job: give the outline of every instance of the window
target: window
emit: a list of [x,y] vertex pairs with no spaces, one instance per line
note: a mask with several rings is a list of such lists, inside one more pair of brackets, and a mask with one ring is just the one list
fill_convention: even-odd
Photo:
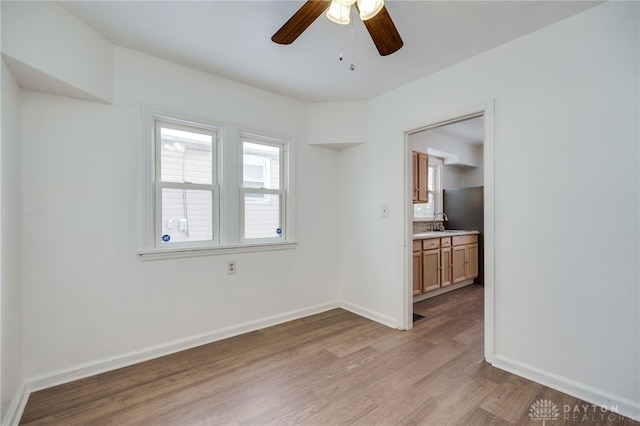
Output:
[[442,211],[442,198],[441,173],[443,162],[440,158],[431,155],[429,156],[428,179],[428,202],[426,203],[414,204],[414,219],[432,219],[435,213]]
[[288,249],[295,248],[292,206],[288,187],[290,158],[288,141],[268,135],[251,134],[231,125],[214,125],[202,120],[143,109],[148,131],[144,139],[143,171],[146,201],[142,210],[141,223],[143,229],[140,254],[144,260],[148,260],[216,254]]
[[284,143],[247,136],[241,136],[242,150],[242,185],[240,193],[242,241],[261,240],[280,240],[285,238],[284,217],[285,187],[284,161],[285,147]]
[[173,245],[182,243],[199,244],[218,244],[219,217],[217,213],[219,202],[219,188],[217,184],[216,161],[217,129],[200,127],[157,120],[155,124],[156,161],[155,188],[156,245]]

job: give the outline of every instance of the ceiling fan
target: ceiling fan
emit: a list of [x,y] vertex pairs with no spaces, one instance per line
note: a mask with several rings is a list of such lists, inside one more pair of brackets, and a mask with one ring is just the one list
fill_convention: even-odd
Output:
[[309,0],[270,38],[274,42],[280,44],[290,44],[298,38],[323,12],[327,11],[326,16],[331,20],[340,24],[348,24],[350,20],[350,14],[351,6],[355,4],[356,8],[381,56],[391,55],[403,46],[403,42],[384,4],[384,0],[345,0]]

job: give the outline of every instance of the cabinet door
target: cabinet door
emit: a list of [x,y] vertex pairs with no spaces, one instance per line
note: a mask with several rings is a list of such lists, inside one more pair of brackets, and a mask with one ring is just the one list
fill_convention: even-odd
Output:
[[450,247],[441,249],[441,286],[443,287],[449,285],[453,283],[452,278],[452,252]]
[[454,283],[460,282],[466,280],[466,246],[454,246],[452,249],[452,266],[453,274],[452,278]]
[[474,278],[478,276],[478,244],[471,244],[464,247],[466,248],[465,256],[465,260],[466,278],[469,279]]
[[414,296],[422,292],[422,252],[413,252],[413,294]]
[[428,202],[428,176],[429,156],[422,153],[418,153],[418,187],[417,202]]
[[440,256],[440,249],[434,249],[436,250],[422,251],[422,289],[424,292],[440,288],[440,263],[441,265]]

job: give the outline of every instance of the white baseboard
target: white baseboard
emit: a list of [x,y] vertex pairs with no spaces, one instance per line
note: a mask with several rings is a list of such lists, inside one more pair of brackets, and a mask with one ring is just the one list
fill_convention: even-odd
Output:
[[30,392],[29,392],[25,383],[22,383],[19,388],[18,388],[10,406],[9,407],[5,417],[5,421],[1,423],[4,426],[17,426],[19,423],[23,412],[28,400]]
[[207,333],[176,340],[163,344],[83,364],[66,369],[29,378],[16,395],[7,416],[6,426],[18,425],[26,406],[29,395],[33,392],[121,368],[217,341],[323,312],[337,308],[341,308],[393,328],[399,328],[397,320],[350,303],[336,301],[318,305],[236,325]]
[[33,392],[135,364],[224,339],[323,312],[340,307],[339,302],[330,302],[314,306],[243,323],[206,333],[172,341],[167,343],[80,365],[27,379],[11,408],[8,425],[17,425],[25,408],[29,394]]
[[519,361],[515,360],[503,355],[497,354],[493,358],[493,366],[544,385],[548,387],[570,395],[600,407],[604,407],[625,417],[640,421],[640,402],[631,400],[618,395],[613,394],[570,379],[566,377],[549,372]]
[[[398,322],[392,318],[351,303],[342,301],[322,304],[228,327],[204,334],[176,340],[168,343],[93,362],[28,379],[18,390],[7,413],[3,426],[11,426],[18,425],[31,392],[47,388],[138,363],[227,338],[334,309],[341,308],[392,328],[399,328]],[[601,407],[615,407],[620,415],[640,421],[640,403],[628,399],[540,369],[496,353],[491,364],[496,367],[531,380]]]
[[397,320],[354,304],[343,301],[339,307],[346,310],[358,315],[387,326],[396,329],[401,329],[400,325]]

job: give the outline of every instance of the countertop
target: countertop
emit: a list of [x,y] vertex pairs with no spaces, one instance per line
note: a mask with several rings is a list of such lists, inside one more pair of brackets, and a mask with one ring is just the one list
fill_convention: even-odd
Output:
[[466,235],[479,234],[479,231],[469,230],[447,230],[443,231],[432,231],[413,234],[413,240],[420,239],[436,238],[462,235]]

